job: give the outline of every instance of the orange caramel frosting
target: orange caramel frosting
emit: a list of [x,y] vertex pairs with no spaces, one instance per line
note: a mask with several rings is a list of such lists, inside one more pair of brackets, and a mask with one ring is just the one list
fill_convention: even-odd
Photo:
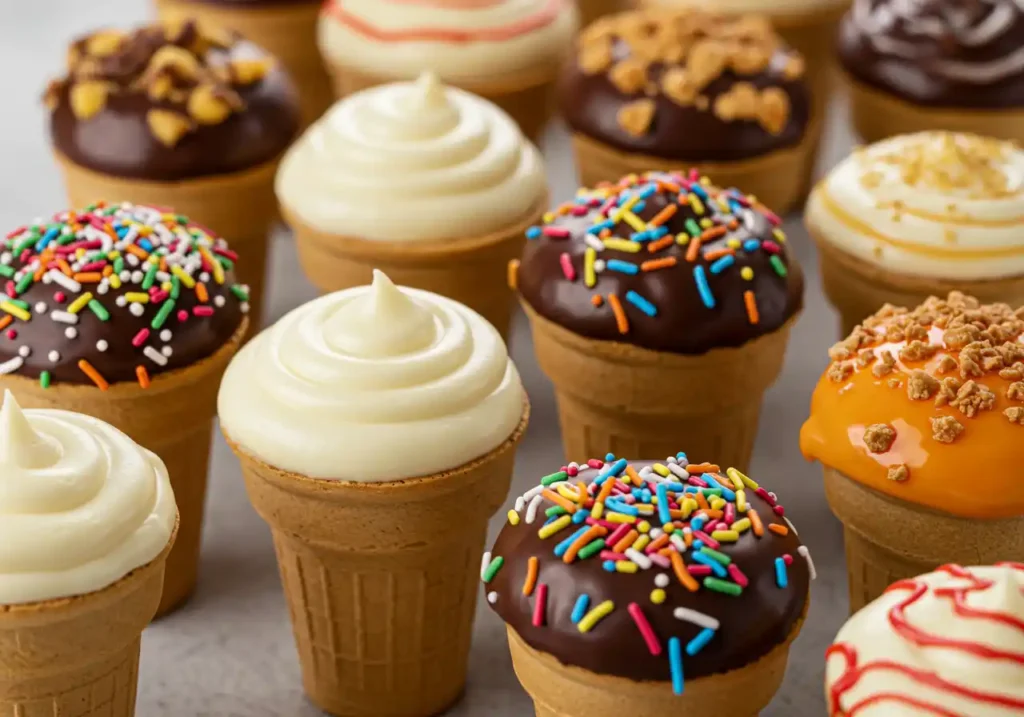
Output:
[[933,297],[912,311],[887,305],[829,350],[832,362],[813,393],[810,417],[802,428],[800,439],[803,455],[886,495],[954,515],[973,518],[1024,516],[1024,480],[1018,474],[1024,451],[1024,308],[1015,311],[1005,304],[982,305],[975,299],[954,291],[944,300]]

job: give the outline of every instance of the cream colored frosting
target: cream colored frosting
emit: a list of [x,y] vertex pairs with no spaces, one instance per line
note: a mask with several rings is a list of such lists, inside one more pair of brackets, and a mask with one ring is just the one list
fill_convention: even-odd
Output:
[[697,7],[718,12],[732,14],[758,13],[770,16],[796,14],[811,11],[838,8],[849,4],[850,0],[642,0],[641,4],[650,7],[660,6],[669,7]]
[[8,390],[0,410],[0,604],[19,604],[81,595],[103,589],[156,558],[167,545],[177,520],[177,511],[167,471],[160,459],[108,424],[86,415],[56,410],[22,410]]
[[539,151],[524,137],[513,120],[496,105],[461,90],[444,87],[434,75],[426,73],[415,82],[379,86],[342,99],[305,133],[286,155],[276,178],[278,200],[302,220],[320,231],[363,239],[411,242],[481,236],[529,219],[528,213],[542,203],[547,191],[543,163]]
[[[849,619],[838,635],[826,661],[826,691],[830,700],[838,699],[839,714],[855,713],[857,717],[922,717],[940,712],[921,708],[923,704],[942,708],[943,713],[978,717],[1010,717],[1024,714],[1024,567],[968,567],[969,576],[962,577],[939,570],[893,588]],[[900,633],[896,628],[901,603],[907,625],[922,637],[916,640]],[[961,642],[961,647],[920,644],[932,639]],[[956,589],[970,588],[962,592],[964,609],[957,610],[953,604]],[[909,672],[892,668],[891,663],[930,677],[914,680]],[[989,616],[963,614],[974,610],[990,612]],[[924,586],[918,600],[910,599]]]
[[569,50],[579,23],[575,3],[570,0],[328,0],[321,15],[318,34],[320,49],[328,63],[390,79],[413,79],[424,70],[433,70],[446,81],[459,84],[491,86],[524,73],[541,81],[553,79]]
[[317,478],[367,482],[388,481],[428,475],[456,468],[488,453],[509,438],[522,418],[524,390],[499,334],[485,319],[460,303],[428,292],[396,286],[378,270],[371,285],[329,294],[297,308],[249,342],[235,357],[225,373],[219,396],[219,415],[226,433],[247,452],[277,468]]
[[893,272],[947,279],[991,279],[1024,274],[1024,153],[1011,143],[937,131],[895,137],[859,150],[842,162],[815,188],[806,210],[806,221],[816,236],[848,253]]

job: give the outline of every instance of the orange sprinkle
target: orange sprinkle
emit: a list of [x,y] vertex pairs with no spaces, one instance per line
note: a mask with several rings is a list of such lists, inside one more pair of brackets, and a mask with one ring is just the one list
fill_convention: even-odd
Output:
[[586,486],[583,481],[577,481],[576,485],[577,491],[577,502],[581,503],[585,503],[587,499],[587,491]]
[[604,482],[594,502],[604,502],[611,494],[613,488],[616,481],[610,478]]
[[532,593],[536,584],[539,567],[538,558],[535,556],[531,556],[528,561],[528,571],[523,586],[522,591],[524,596],[530,596]]
[[710,506],[702,492],[694,494],[694,498],[700,507],[705,510],[710,510]]
[[73,279],[81,283],[98,283],[103,279],[102,274],[98,272],[79,272],[73,276]]
[[671,547],[663,547],[657,551],[658,554],[663,556],[668,557],[676,551]]
[[748,290],[744,292],[744,300],[747,312],[748,318],[751,324],[759,324],[759,315],[754,294],[752,291]]
[[150,384],[150,378],[147,369],[142,365],[138,365],[135,372],[139,383],[142,388],[148,388]]
[[709,508],[700,511],[710,519],[717,520],[723,518],[724,514],[721,510]]
[[687,588],[691,592],[697,592],[699,588],[697,581],[690,575],[685,566],[682,558],[678,552],[672,551],[669,555],[673,570],[679,582]]
[[135,255],[136,256],[141,259],[146,259],[149,255],[145,250],[135,244],[131,244],[124,247],[124,250]]
[[2,330],[9,326],[13,321],[13,317],[8,314],[4,314],[0,319],[0,330]]
[[701,239],[703,241],[707,241],[718,238],[726,234],[727,230],[724,226],[718,225],[707,229],[702,232]]
[[643,485],[643,480],[632,466],[627,464],[625,471],[626,474],[630,479],[634,486],[639,487]]
[[783,536],[788,535],[789,531],[788,527],[784,525],[775,523],[768,524],[768,530],[778,535]]
[[656,551],[660,550],[664,546],[668,543],[670,539],[668,534],[664,533],[655,539],[648,545],[648,549]]
[[692,546],[694,538],[691,531],[688,530],[683,532],[683,539],[686,546],[688,547]]
[[578,508],[577,505],[569,500],[549,489],[544,489],[541,494],[544,497],[553,503],[565,509],[569,513],[575,513]]
[[591,302],[595,307],[599,307],[603,305],[604,301],[602,295],[596,294],[591,297]]
[[517,289],[517,284],[518,270],[521,262],[517,259],[513,259],[509,261],[507,269],[507,283],[509,288],[515,292]]
[[704,259],[710,261],[729,255],[734,255],[734,250],[727,248],[721,248],[704,253]]
[[622,553],[632,545],[640,535],[635,529],[631,529],[624,537],[613,546],[613,552]]
[[686,255],[687,262],[692,262],[696,261],[701,244],[701,238],[694,238],[689,244]]
[[611,236],[611,230],[607,228],[604,229],[603,228],[599,234],[600,239],[601,238],[607,238]]
[[675,204],[668,204],[654,217],[648,222],[649,225],[657,227],[665,223],[669,219],[677,213],[679,207]]
[[675,241],[674,235],[669,235],[648,244],[647,248],[650,253],[655,253],[672,245]]
[[113,265],[107,264],[102,271],[102,275],[105,277],[109,277],[113,272]]
[[613,292],[608,295],[608,301],[612,309],[615,316],[618,329],[621,335],[629,333],[629,324],[625,313],[617,295]]
[[674,193],[678,193],[681,191],[681,187],[677,184],[673,182],[669,181],[659,181],[658,184],[659,187]]
[[201,282],[197,282],[195,286],[195,292],[199,301],[206,304],[209,300],[209,296],[205,284]]
[[668,257],[659,259],[646,261],[641,263],[641,271],[651,271],[659,269],[671,267],[676,265],[677,261],[676,257]]
[[40,259],[40,265],[33,275],[33,280],[37,282],[41,281],[44,274],[48,271],[47,265],[50,261]]
[[728,223],[727,228],[730,230],[734,230],[738,228],[739,224],[738,220],[734,219]]
[[716,473],[720,471],[720,467],[717,465],[704,462],[700,464],[688,464],[685,468],[688,473]]
[[77,364],[81,371],[87,375],[101,391],[105,391],[109,386],[108,382],[103,377],[86,359],[80,359]]
[[759,515],[758,514],[755,509],[751,508],[747,512],[747,516],[751,521],[754,534],[758,537],[764,536],[764,527]]
[[160,271],[164,272],[168,272],[168,266],[166,256],[161,256],[159,266]]
[[63,259],[59,259],[57,263],[62,272],[67,276],[71,276],[72,272],[71,268],[67,261]]
[[596,525],[590,527],[585,533],[572,543],[562,558],[564,563],[568,564],[572,563],[575,559],[580,549],[593,540],[599,537],[607,536],[607,529],[600,525]]

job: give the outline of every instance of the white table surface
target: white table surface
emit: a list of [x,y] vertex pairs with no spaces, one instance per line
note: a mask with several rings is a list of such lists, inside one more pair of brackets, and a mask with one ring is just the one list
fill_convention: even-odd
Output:
[[[303,698],[296,654],[268,531],[248,503],[235,459],[219,436],[215,442],[199,588],[185,608],[152,626],[144,636],[137,714],[143,717],[312,717],[322,714]],[[818,468],[801,460],[797,433],[806,415],[812,387],[827,363],[826,350],[836,337],[837,322],[821,293],[814,249],[796,217],[785,228],[807,275],[806,306],[793,334],[783,376],[767,396],[751,474],[777,490],[816,561],[819,579],[812,585],[812,605],[802,633],[792,648],[785,682],[765,717],[817,717],[825,714],[822,681],[824,651],[844,620],[847,602],[840,527],[826,506]],[[64,201],[57,171],[49,156],[45,117],[40,99],[47,80],[62,70],[66,43],[76,35],[105,25],[129,26],[149,16],[147,0],[0,0],[0,231],[61,209]],[[481,593],[465,699],[446,714],[455,717],[525,717],[533,714],[531,701],[521,689],[512,670],[503,625],[486,606]],[[520,493],[562,461],[557,421],[550,385],[535,364],[526,319],[518,317],[511,349],[533,403],[532,422],[517,457],[513,494]],[[268,302],[271,319],[315,296],[300,271],[291,238],[282,231],[275,235]],[[550,129],[543,145],[555,202],[571,197],[576,185],[566,134],[561,126]],[[831,167],[851,147],[844,106],[835,104],[820,168]],[[492,538],[502,522],[500,515],[492,521]]]

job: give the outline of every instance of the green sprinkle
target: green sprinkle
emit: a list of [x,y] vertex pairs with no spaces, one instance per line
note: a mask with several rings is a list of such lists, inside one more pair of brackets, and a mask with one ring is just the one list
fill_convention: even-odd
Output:
[[234,262],[227,258],[219,255],[216,257],[225,270],[230,270],[234,269]]
[[9,278],[13,277],[16,272],[14,268],[8,265],[0,265],[0,275]]
[[31,236],[24,239],[14,246],[12,253],[16,256],[20,255],[25,250],[33,246],[38,241],[38,237]]
[[605,540],[602,538],[598,538],[598,539],[588,544],[579,550],[577,554],[580,559],[588,559],[594,555],[595,555],[605,548],[606,544]]
[[189,221],[188,217],[184,215],[175,215],[175,221],[180,224],[184,226],[188,225]]
[[110,314],[100,302],[95,299],[91,299],[87,305],[90,310],[102,321],[106,321],[110,319]]
[[566,480],[568,476],[566,471],[560,471],[546,476],[541,479],[541,484],[544,486],[549,486],[554,483]]
[[65,245],[73,242],[77,239],[76,235],[72,232],[61,235],[61,237],[57,239],[57,245]]
[[702,495],[707,496],[722,496],[722,492],[721,488],[709,488],[697,487],[697,489]]
[[773,268],[777,274],[781,277],[786,277],[788,273],[786,268],[782,261],[777,254],[770,257],[770,262]]
[[34,278],[32,273],[28,272],[19,279],[15,286],[16,293],[21,294],[25,292],[34,282]]
[[235,296],[237,298],[241,301],[245,302],[249,300],[249,295],[241,286],[236,284],[231,286],[230,289]]
[[51,376],[49,372],[45,370],[41,372],[39,379],[40,385],[43,389],[49,388],[51,381]]
[[13,298],[9,298],[8,301],[12,304],[24,310],[29,310],[29,306],[28,302],[21,300]]
[[492,580],[502,567],[505,559],[499,555],[492,560],[483,573],[483,582],[488,583]]
[[181,284],[180,279],[176,276],[172,275],[171,282],[171,289],[169,293],[171,299],[177,300],[180,295],[180,290]]
[[704,587],[714,591],[733,596],[739,596],[742,592],[742,588],[740,585],[713,577],[705,577],[703,583]]
[[729,556],[725,554],[710,548],[703,547],[700,552],[710,558],[723,565],[728,565],[733,561]]
[[545,514],[548,518],[561,515],[567,512],[563,507],[557,505],[548,508],[545,512]]
[[119,274],[123,271],[124,267],[124,259],[119,255],[113,262],[113,269],[114,273]]
[[155,276],[158,270],[158,264],[150,263],[146,271],[145,276],[141,285],[143,289],[148,291],[155,283]]
[[161,329],[173,310],[175,305],[175,301],[169,297],[168,299],[164,301],[156,315],[154,317],[150,325],[153,330],[157,330]]
[[699,226],[696,221],[692,218],[688,218],[684,223],[686,228],[690,233],[693,237],[697,237],[701,236],[702,232]]

